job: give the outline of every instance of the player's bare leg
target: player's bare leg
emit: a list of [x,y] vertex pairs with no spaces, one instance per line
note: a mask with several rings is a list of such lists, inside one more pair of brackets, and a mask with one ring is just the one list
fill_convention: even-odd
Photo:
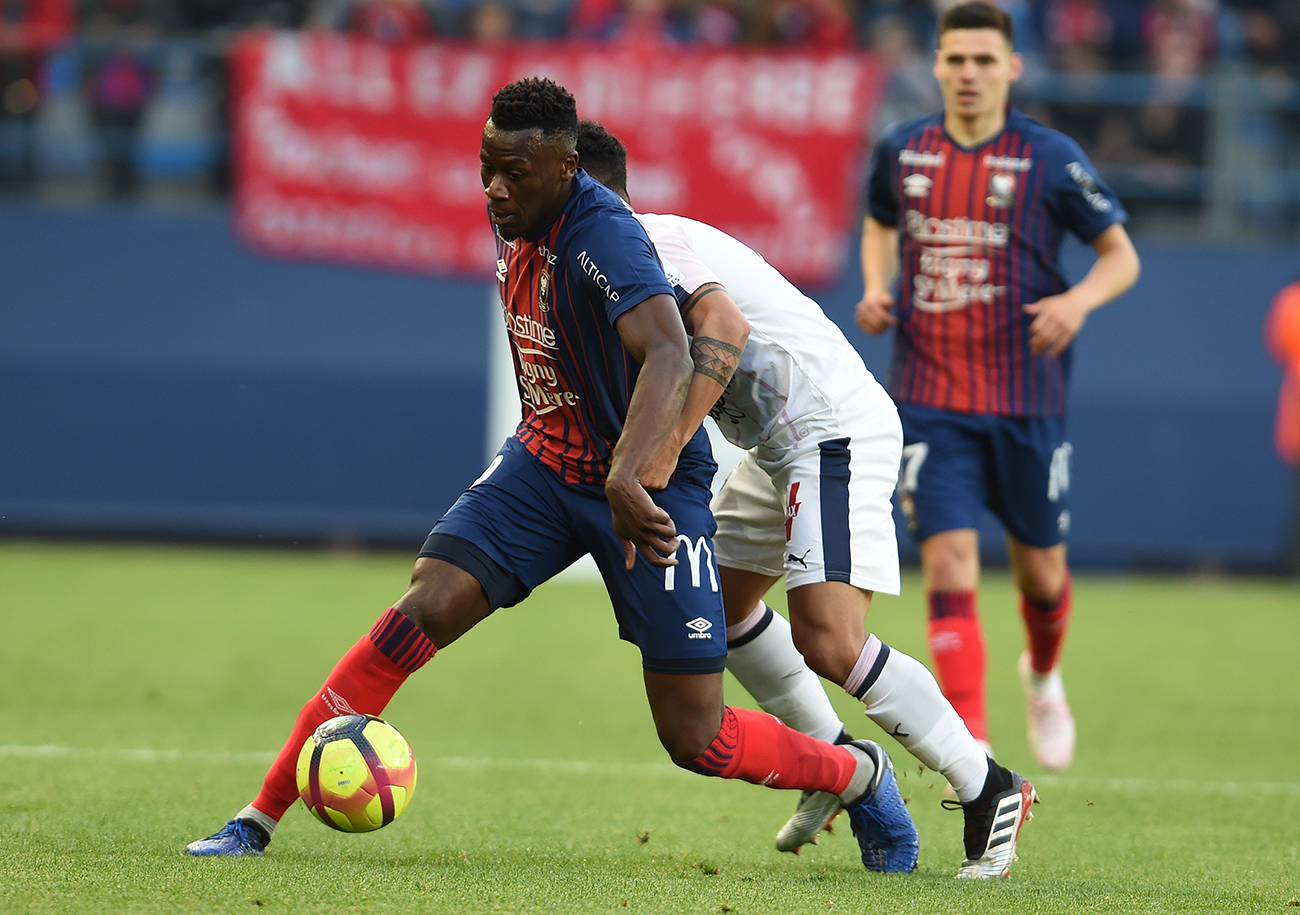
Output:
[[952,786],[965,815],[966,868],[972,861],[981,862],[999,819],[991,815],[1006,804],[1006,791],[1024,780],[988,757],[942,693],[932,674],[918,661],[886,645],[863,629],[873,594],[841,582],[823,582],[797,587],[788,593],[794,639],[815,671],[836,683],[863,702],[867,716],[927,766],[941,772]]
[[[852,740],[830,702],[820,680],[794,645],[789,622],[768,607],[763,598],[780,577],[723,566],[719,568],[728,628],[728,669],[764,710],[782,719],[789,726],[819,739],[843,744]],[[820,834],[843,809],[838,798],[827,792],[803,791],[794,814],[775,836],[778,850],[797,853],[802,845],[817,842]]]
[[1057,771],[1067,768],[1072,762],[1076,741],[1076,730],[1061,678],[1060,657],[1072,604],[1072,588],[1066,560],[1066,546],[1061,544],[1046,548],[1029,547],[1008,536],[1009,557],[1016,584],[1021,593],[1020,610],[1026,628],[1027,648],[1018,661],[1018,671],[1026,698],[1028,740],[1036,758],[1044,768]]
[[918,661],[886,645],[864,630],[873,594],[842,582],[822,582],[795,588],[788,594],[793,637],[814,672],[840,685],[863,702],[867,716],[927,766],[943,773],[963,800],[974,799],[982,787],[988,767],[986,755],[941,692],[932,674]]
[[844,746],[831,745],[790,728],[768,713],[723,706],[723,674],[676,674],[648,671],[644,674],[647,696],[661,743],[678,765],[707,776],[738,779],[775,788],[809,789],[834,794],[847,810],[867,868],[880,871],[909,872],[915,868],[919,846],[916,830],[898,790],[887,754],[879,745],[865,740]]
[[320,688],[302,709],[279,755],[266,774],[259,795],[217,833],[189,844],[187,853],[202,856],[262,855],[279,821],[297,799],[296,762],[301,746],[320,724],[336,715],[358,713],[379,715],[405,680],[428,661],[439,648],[452,643],[488,614],[489,606],[477,579],[455,566],[437,559],[421,558],[416,562],[408,590],[340,660]]
[[435,645],[443,649],[463,635],[489,615],[490,607],[481,585],[474,576],[455,565],[436,558],[422,557],[417,559],[407,591],[394,607],[414,622]]
[[768,608],[762,599],[780,577],[721,566],[719,570],[727,622],[728,650],[727,667],[763,710],[780,718],[789,726],[819,739],[834,742],[847,742],[844,725],[828,699],[821,682],[794,645],[789,622]]

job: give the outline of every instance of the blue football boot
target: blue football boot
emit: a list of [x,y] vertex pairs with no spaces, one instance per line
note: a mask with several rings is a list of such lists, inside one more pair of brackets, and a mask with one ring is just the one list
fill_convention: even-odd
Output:
[[868,740],[855,740],[846,746],[858,756],[865,756],[874,766],[874,772],[864,792],[851,802],[845,804],[853,834],[858,841],[864,866],[869,870],[888,873],[911,873],[916,867],[919,856],[919,835],[900,792],[889,755],[882,746]]
[[262,856],[270,840],[262,828],[247,820],[234,818],[215,834],[192,842],[185,849],[186,853],[195,856]]

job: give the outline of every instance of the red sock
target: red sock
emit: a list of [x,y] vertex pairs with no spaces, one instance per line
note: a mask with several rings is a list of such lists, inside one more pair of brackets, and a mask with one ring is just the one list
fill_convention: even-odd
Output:
[[1039,674],[1049,673],[1057,664],[1065,635],[1072,606],[1072,580],[1067,570],[1061,593],[1054,602],[1044,603],[1034,602],[1021,593],[1020,608],[1026,627],[1032,669]]
[[429,660],[437,649],[409,618],[390,608],[358,642],[340,660],[317,693],[302,709],[288,739],[265,777],[262,788],[252,806],[278,821],[298,798],[296,779],[296,763],[303,744],[319,725],[335,716],[355,713],[379,715],[408,676]]
[[928,612],[928,639],[942,691],[977,740],[988,742],[985,699],[985,649],[976,609],[976,592],[972,590],[927,592]]
[[706,751],[694,760],[676,764],[704,775],[738,779],[775,788],[790,788],[818,790],[839,794],[846,790],[857,766],[857,759],[845,748],[816,739],[787,727],[778,718],[764,712],[726,707],[718,735]]

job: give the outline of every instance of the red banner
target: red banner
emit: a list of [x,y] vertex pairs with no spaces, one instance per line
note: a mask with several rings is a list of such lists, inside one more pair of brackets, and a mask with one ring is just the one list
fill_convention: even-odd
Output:
[[252,247],[269,254],[446,273],[491,274],[495,259],[476,153],[493,94],[500,86],[522,76],[547,75],[574,92],[580,116],[600,121],[629,147],[629,192],[638,210],[682,214],[710,223],[747,242],[795,281],[817,284],[833,280],[843,266],[849,234],[855,232],[867,128],[882,88],[884,72],[868,56],[856,54],[804,55],[563,43],[522,43],[491,47],[442,43],[398,49],[329,32],[259,32],[243,35],[232,52],[236,231]]

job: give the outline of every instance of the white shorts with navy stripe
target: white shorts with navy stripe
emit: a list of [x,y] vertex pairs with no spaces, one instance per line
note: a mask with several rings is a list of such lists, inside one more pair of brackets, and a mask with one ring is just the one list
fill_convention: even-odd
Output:
[[891,402],[886,409],[875,409],[853,421],[828,423],[777,462],[763,460],[761,447],[748,452],[727,478],[711,505],[718,524],[714,542],[719,565],[776,577],[785,573],[787,590],[815,582],[844,581],[862,589],[897,595],[900,589],[899,561],[891,498],[899,476],[903,431]]

